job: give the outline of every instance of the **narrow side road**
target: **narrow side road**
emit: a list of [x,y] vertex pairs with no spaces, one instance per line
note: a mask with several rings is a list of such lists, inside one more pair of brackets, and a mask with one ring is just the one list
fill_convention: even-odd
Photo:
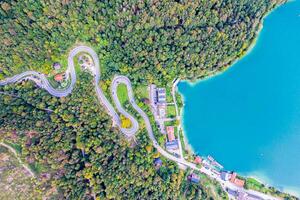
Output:
[[14,150],[16,149],[14,149],[10,146],[2,142],[0,142],[0,146],[2,146],[6,148],[10,151],[15,155],[19,162],[25,170],[29,172],[30,176],[35,177],[35,175],[33,171],[26,165],[25,165],[21,159],[20,160],[18,153]]

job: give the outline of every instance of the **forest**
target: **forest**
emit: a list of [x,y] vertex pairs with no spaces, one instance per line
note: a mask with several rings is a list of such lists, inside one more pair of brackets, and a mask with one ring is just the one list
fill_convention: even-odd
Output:
[[40,0],[36,1],[26,0],[19,1],[15,0],[2,0],[0,8],[0,43],[5,45],[0,45],[0,79],[29,69],[33,69],[48,74],[52,63],[65,60],[69,49],[76,43],[85,43],[91,45],[97,52],[101,60],[101,64],[107,73],[107,77],[116,73],[129,74],[135,81],[153,82],[162,81],[166,83],[176,77],[192,80],[203,77],[224,69],[237,58],[243,55],[255,38],[261,22],[266,13],[285,0],[202,0],[198,1],[182,0],[171,1],[167,0],[130,0],[126,1],[118,0],[105,0],[101,1],[93,0],[64,0],[60,1],[52,0]]
[[[159,85],[166,85],[176,78],[195,80],[223,70],[235,60],[243,55],[255,39],[263,18],[274,7],[286,1],[284,0],[176,0],[172,1],[168,0],[105,0],[101,1],[93,0],[0,0],[0,80],[27,70],[35,70],[47,74],[51,73],[53,62],[60,62],[66,69],[66,61],[69,49],[75,45],[82,43],[93,47],[100,57],[102,83],[108,83],[115,74],[127,75],[133,81],[133,85],[155,83]],[[50,193],[54,199],[220,199],[227,198],[223,191],[211,189],[216,183],[207,181],[205,186],[186,182],[187,172],[182,170],[174,163],[162,158],[163,166],[157,171],[153,165],[153,159],[160,156],[152,146],[145,129],[141,129],[134,141],[129,141],[124,138],[118,129],[112,126],[112,121],[102,106],[98,102],[93,89],[92,77],[86,73],[80,73],[76,86],[71,95],[61,98],[53,97],[30,82],[26,82],[0,87],[0,140],[16,144],[22,149],[22,159],[29,163],[35,171],[39,180],[38,192],[44,194]]]

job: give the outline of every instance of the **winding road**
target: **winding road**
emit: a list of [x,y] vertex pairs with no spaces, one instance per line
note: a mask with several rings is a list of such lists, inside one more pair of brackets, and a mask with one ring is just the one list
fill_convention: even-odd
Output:
[[[56,89],[52,86],[44,74],[39,73],[34,71],[27,71],[22,73],[6,79],[0,82],[0,86],[2,86],[24,80],[29,79],[35,82],[39,87],[43,88],[52,95],[58,97],[64,97],[70,94],[75,86],[76,80],[76,75],[74,63],[74,59],[76,55],[83,52],[90,54],[94,62],[94,80],[96,93],[99,100],[106,109],[112,118],[114,123],[119,127],[125,136],[131,137],[137,132],[138,128],[138,123],[133,123],[132,127],[128,129],[121,127],[121,121],[119,116],[116,112],[114,108],[107,99],[104,94],[102,90],[99,86],[100,76],[100,70],[99,59],[97,54],[91,47],[80,45],[82,46],[77,46],[70,51],[68,58],[68,67],[66,73],[71,77],[71,82],[68,87],[62,90]],[[126,113],[120,113],[128,116]]]
[[112,118],[113,122],[117,125],[123,134],[127,137],[132,137],[139,131],[139,125],[137,120],[122,107],[117,95],[117,88],[119,84],[125,84],[127,88],[129,101],[132,106],[139,114],[145,122],[148,134],[154,146],[161,155],[177,163],[182,164],[196,170],[206,174],[210,177],[216,180],[221,184],[223,188],[229,188],[235,190],[246,192],[246,193],[258,196],[262,199],[269,200],[277,200],[277,198],[265,194],[250,190],[246,190],[237,187],[228,181],[224,181],[210,170],[203,167],[199,168],[193,163],[187,161],[182,158],[178,158],[172,155],[160,147],[154,135],[150,121],[147,115],[136,103],[134,97],[130,80],[125,76],[115,76],[112,83],[111,92],[113,100],[118,112],[131,120],[132,124],[131,128],[122,128],[120,117],[111,104],[107,99],[99,85],[100,77],[100,68],[98,54],[90,47],[81,45],[73,48],[70,52],[68,58],[68,66],[66,73],[71,78],[71,82],[67,88],[61,90],[53,88],[45,75],[34,71],[27,71],[4,80],[0,82],[0,86],[2,86],[28,79],[34,81],[39,87],[43,88],[52,95],[58,97],[65,97],[71,93],[76,83],[76,74],[74,64],[74,59],[77,54],[82,53],[88,53],[92,57],[94,64],[94,69],[91,70],[94,72],[94,78],[95,90],[100,103],[104,106],[108,113]]

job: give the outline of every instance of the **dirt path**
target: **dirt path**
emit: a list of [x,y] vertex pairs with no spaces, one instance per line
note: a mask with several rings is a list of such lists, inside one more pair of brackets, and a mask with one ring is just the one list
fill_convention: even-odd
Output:
[[27,170],[32,177],[35,177],[35,175],[33,171],[25,164],[23,162],[19,157],[19,156],[15,149],[8,145],[2,142],[0,142],[0,145],[8,149],[9,150],[15,155],[19,162],[22,166],[23,167]]

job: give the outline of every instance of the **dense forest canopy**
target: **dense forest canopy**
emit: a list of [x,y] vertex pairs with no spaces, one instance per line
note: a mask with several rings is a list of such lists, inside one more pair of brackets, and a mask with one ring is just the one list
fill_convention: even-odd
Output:
[[[88,43],[94,47],[100,55],[102,66],[109,69],[109,73],[129,73],[136,79],[145,79],[152,82],[158,79],[170,80],[177,76],[190,79],[202,77],[224,67],[236,58],[242,55],[253,39],[263,16],[272,8],[285,0],[202,0],[198,1],[186,0],[171,1],[167,0],[130,0],[126,1],[118,0],[111,1],[107,0],[102,1],[92,0],[69,0],[57,1],[41,0],[37,1],[25,0],[20,1],[12,0],[2,0],[0,10],[0,52],[0,78],[21,72],[28,69],[33,69],[47,73],[53,62],[64,60],[68,52],[68,49],[78,42]],[[141,77],[140,74],[147,74]]]
[[[101,79],[111,80],[114,74],[128,75],[134,83],[147,83],[156,82],[162,85],[177,77],[193,80],[221,70],[244,53],[254,39],[257,31],[265,14],[284,0],[163,0],[97,0],[0,0],[0,79],[31,69],[48,74],[52,69],[53,62],[60,62],[65,68],[68,52],[76,44],[83,43],[92,47],[99,54],[101,66]],[[205,186],[192,184],[186,181],[188,173],[180,170],[176,164],[163,158],[163,166],[157,171],[153,165],[153,159],[159,156],[149,139],[143,126],[133,142],[125,139],[117,128],[112,127],[112,121],[96,98],[92,78],[88,73],[80,72],[72,95],[61,98],[53,97],[30,82],[26,82],[0,87],[0,139],[21,145],[22,159],[35,166],[40,182],[39,190],[42,194],[49,193],[56,195],[54,199],[198,199],[226,198],[223,190],[212,190],[212,183],[209,179]],[[104,92],[108,93],[108,83]],[[141,103],[143,99],[136,99]]]

